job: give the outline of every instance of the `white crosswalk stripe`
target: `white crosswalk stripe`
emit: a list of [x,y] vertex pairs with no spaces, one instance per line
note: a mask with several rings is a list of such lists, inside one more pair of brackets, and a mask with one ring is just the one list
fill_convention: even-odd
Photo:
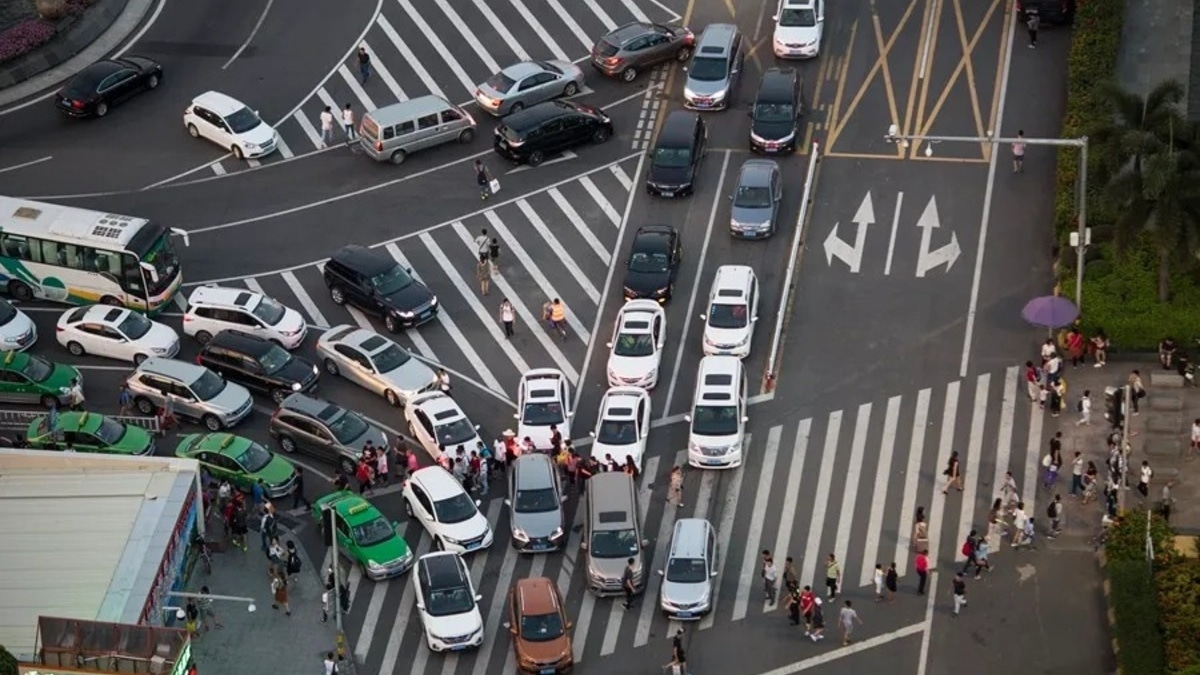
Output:
[[[498,72],[501,68],[500,64],[495,60],[479,40],[473,31],[468,28],[468,24],[446,0],[434,0],[434,2],[458,32],[462,39],[473,49],[480,60],[490,72]],[[468,90],[472,89],[469,84]]]
[[293,272],[289,271],[280,274],[309,318],[309,321],[317,325],[326,326],[330,325],[323,314],[318,308],[299,281]]
[[473,0],[474,5],[483,16],[488,19],[492,26],[504,41],[509,48],[517,57],[523,61],[527,61],[531,58],[519,41],[513,35],[508,28],[496,15],[488,4],[483,0]]
[[[367,93],[357,78],[344,63],[339,67],[338,72],[347,86],[354,93],[361,105],[359,111],[368,111],[375,110],[377,107],[374,101]],[[341,106],[336,107],[335,110],[341,111],[348,102],[344,102]],[[337,118],[340,128],[340,122],[341,118],[339,113]]]
[[[451,54],[460,52],[457,50],[452,50],[444,44],[439,35],[424,19],[422,12],[418,11],[409,0],[398,0],[399,4],[403,7],[410,21],[419,28],[422,34],[458,79],[464,89],[468,91],[473,91],[475,84],[473,80],[465,71],[459,63]],[[496,67],[490,70],[495,71]]]
[[371,59],[371,64],[372,76],[378,76],[388,87],[397,102],[401,102],[405,101],[409,98],[399,83],[392,75],[390,71],[373,47],[368,42],[363,42],[363,46]]
[[425,87],[428,93],[438,96],[444,99],[446,95],[432,76],[421,64],[421,60],[416,56],[385,16],[381,15],[376,22],[401,55],[405,64],[413,69]]
[[[513,8],[538,36],[556,59],[570,62],[571,58],[563,49],[529,9],[523,0],[508,0]],[[485,0],[476,0],[481,3]]]

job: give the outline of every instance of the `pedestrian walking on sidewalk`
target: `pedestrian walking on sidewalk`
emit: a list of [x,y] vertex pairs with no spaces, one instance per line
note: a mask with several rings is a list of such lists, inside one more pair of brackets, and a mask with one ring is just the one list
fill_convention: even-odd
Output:
[[1140,375],[1139,370],[1132,370],[1128,378],[1128,384],[1131,388],[1131,400],[1134,417],[1140,414],[1140,400],[1146,396],[1146,390]]
[[488,260],[488,248],[489,232],[487,228],[481,228],[480,234],[473,239],[473,246],[476,253],[476,259],[480,262],[484,262]]
[[477,184],[480,190],[481,199],[486,201],[492,194],[491,185],[492,177],[482,160],[477,159],[474,163]]
[[1026,144],[1024,141],[1024,133],[1021,129],[1017,135],[1017,140],[1013,143],[1011,149],[1012,153],[1013,173],[1019,173],[1023,172],[1023,165],[1026,149]]
[[1084,390],[1082,395],[1077,404],[1077,409],[1080,414],[1080,419],[1076,422],[1076,426],[1081,425],[1090,425],[1092,405],[1090,397],[1090,390]]
[[1153,475],[1153,471],[1148,462],[1144,460],[1141,466],[1139,480],[1137,487],[1138,492],[1141,494],[1143,499],[1148,498],[1150,482]]
[[[323,675],[338,675],[339,671],[338,672],[337,662],[334,657],[334,653],[332,652],[327,652],[323,661]],[[321,622],[325,622],[324,618]]]
[[1038,403],[1040,400],[1040,379],[1038,370],[1034,365],[1032,361],[1026,361],[1024,375],[1028,397],[1032,403]]
[[830,553],[826,564],[825,579],[825,583],[827,590],[827,597],[834,600],[837,597],[841,579],[841,573],[840,566],[833,553]]
[[506,338],[512,338],[515,334],[514,326],[515,316],[515,311],[510,301],[505,297],[501,303],[499,309],[499,319],[503,326],[504,330],[504,334]]
[[805,636],[811,637],[813,612],[820,600],[816,596],[811,587],[806,585],[799,594],[800,611],[804,620],[805,628]]
[[347,145],[351,143],[355,140],[356,136],[355,117],[354,112],[350,103],[346,103],[341,114]]
[[785,587],[790,593],[798,593],[800,588],[797,575],[795,571],[793,558],[789,555],[785,561],[783,576]]
[[978,572],[979,566],[977,559],[978,542],[979,540],[977,530],[971,529],[961,548],[961,553],[966,559],[961,572],[963,574],[967,574],[973,564]]
[[1189,459],[1193,459],[1195,454],[1200,453],[1200,418],[1196,418],[1191,428],[1191,434]]
[[1026,524],[1029,519],[1025,511],[1025,503],[1022,501],[1017,503],[1016,509],[1013,514],[1013,535],[1011,539],[1011,546],[1017,547],[1022,540]]
[[1063,463],[1061,454],[1062,444],[1062,432],[1059,430],[1051,440],[1049,450],[1047,454],[1042,460],[1043,467],[1046,469],[1043,483],[1045,488],[1049,490],[1056,484],[1058,473]]
[[1011,515],[1014,511],[1015,507],[1019,500],[1019,491],[1013,475],[1011,471],[1007,471],[1000,492],[1005,510]]
[[376,476],[380,484],[387,486],[389,479],[389,460],[387,450],[381,447],[376,456]]
[[967,606],[965,578],[962,573],[956,573],[952,581],[953,603],[953,616],[958,617],[962,607]]
[[208,586],[204,584],[198,593],[201,597],[197,599],[197,605],[200,611],[201,629],[206,632],[210,630],[209,625],[210,619],[215,629],[223,629],[223,624],[218,617],[214,609],[213,600]]
[[862,622],[857,613],[853,608],[851,600],[845,600],[839,614],[839,622],[842,634],[842,646],[848,646],[852,641],[852,635],[855,624],[862,625]]
[[1055,538],[1060,534],[1062,525],[1065,505],[1062,502],[1061,495],[1056,494],[1053,501],[1048,505],[1047,512],[1047,516],[1050,522],[1050,530],[1048,534],[1049,538]]
[[763,580],[764,588],[764,598],[767,604],[772,605],[776,604],[777,586],[777,571],[773,559],[769,550],[762,550],[762,561],[761,576]]
[[1096,332],[1091,339],[1091,348],[1095,361],[1094,368],[1100,368],[1106,365],[1107,361],[1107,351],[1109,347],[1109,341],[1106,334],[1102,328],[1098,328]]
[[333,141],[334,118],[331,106],[325,106],[323,110],[320,114],[319,119],[322,137],[322,143],[324,147],[329,147]]
[[978,579],[982,571],[986,570],[990,573],[993,571],[989,561],[990,545],[986,538],[978,538],[975,551],[976,569],[975,579]]
[[488,259],[491,264],[492,272],[497,275],[501,274],[499,265],[500,249],[498,238],[493,237],[488,246]]
[[875,593],[875,602],[881,602],[884,598],[884,589],[885,575],[881,563],[877,563],[873,572],[873,582]]
[[1076,450],[1072,463],[1072,483],[1070,493],[1073,497],[1083,493],[1084,489],[1083,479],[1085,467],[1084,466],[1084,460],[1080,452]]
[[808,630],[806,633],[814,643],[825,638],[822,631],[824,630],[823,601],[818,597],[813,597],[813,607],[810,618]]
[[198,634],[198,624],[200,616],[200,612],[194,598],[188,598],[185,607],[185,629],[190,637],[196,637]]
[[942,472],[946,479],[946,485],[942,491],[943,495],[947,494],[950,487],[955,486],[959,492],[963,491],[963,487],[961,471],[961,464],[958,451],[952,451],[946,469]]
[[477,268],[476,273],[481,295],[485,296],[489,295],[490,289],[491,271],[490,262],[484,259],[477,262]]
[[283,608],[286,615],[290,617],[291,613],[289,601],[288,584],[286,574],[283,570],[279,570],[272,581],[271,588],[273,599],[272,609],[276,609]]
[[359,72],[362,84],[366,84],[371,74],[371,68],[370,66],[371,60],[370,56],[366,50],[365,46],[360,46],[357,53],[357,60]]
[[1026,25],[1029,38],[1029,48],[1036,48],[1038,39],[1038,34],[1040,26],[1040,17],[1038,12],[1034,11],[1027,12]]
[[929,565],[927,553],[922,551],[916,554],[914,562],[914,568],[918,576],[918,585],[917,592],[920,596],[925,594],[928,578]]
[[896,562],[892,562],[887,570],[885,574],[885,587],[887,591],[887,600],[889,603],[894,602],[895,596],[898,589],[898,572]]

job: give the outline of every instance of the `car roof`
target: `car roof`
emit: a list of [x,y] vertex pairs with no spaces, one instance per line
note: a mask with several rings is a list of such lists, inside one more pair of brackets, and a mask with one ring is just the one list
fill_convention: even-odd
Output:
[[297,392],[290,395],[281,402],[280,407],[290,411],[315,417],[327,422],[327,417],[323,417],[322,414],[332,417],[327,411],[331,407],[338,411],[346,410],[340,406],[323,399]]
[[192,448],[198,451],[215,452],[224,455],[228,455],[242,450],[255,442],[251,439],[225,432],[204,434]]
[[541,62],[533,61],[522,61],[513,64],[502,69],[502,73],[512,79],[517,80],[539,73],[547,71]]
[[331,255],[331,259],[342,265],[369,276],[383,273],[393,268],[398,264],[395,259],[381,251],[357,244],[351,244],[342,247]]
[[654,315],[651,311],[636,309],[629,311],[621,312],[621,320],[619,328],[620,332],[632,334],[648,334],[652,331]]
[[409,400],[409,404],[417,407],[434,416],[440,413],[451,410],[456,411],[465,416],[461,408],[453,398],[441,391],[434,391],[421,393]]
[[713,527],[706,519],[698,518],[683,518],[676,521],[673,530],[669,558],[700,558],[704,557],[707,544],[707,535]]
[[[380,514],[379,510],[362,496],[343,490],[343,494],[325,503],[335,509],[348,520],[363,520],[373,518],[372,511],[376,514]],[[361,515],[361,518],[354,518]]]
[[778,170],[778,165],[772,160],[753,159],[745,161],[740,170],[738,186],[763,187],[770,186],[772,175]]
[[526,453],[518,456],[514,467],[516,484],[518,490],[524,489],[531,490],[550,488],[554,486],[553,476],[555,469],[553,462],[548,455],[533,453]]
[[522,613],[526,615],[543,615],[555,613],[560,611],[557,588],[550,579],[542,577],[518,579],[514,587],[514,592],[518,598]]
[[198,105],[224,117],[232,114],[248,106],[234,98],[222,93],[214,91],[208,91],[193,98],[193,104]]
[[784,0],[784,8],[797,8],[801,9],[806,8],[812,8],[814,5],[814,0]]
[[213,306],[249,308],[257,304],[256,300],[261,298],[260,294],[252,290],[228,287],[212,286],[200,286],[195,289],[188,299],[189,312],[194,304],[201,304]]
[[464,489],[454,476],[440,466],[433,465],[421,468],[410,474],[410,480],[416,481],[429,495],[435,501],[447,498],[463,493]]
[[210,346],[220,347],[257,357],[261,357],[273,348],[274,343],[266,338],[236,330],[229,329],[218,332],[211,339],[201,350],[206,353]]
[[435,589],[461,587],[467,582],[467,574],[460,556],[456,552],[430,552],[419,559],[422,581],[431,588]]
[[622,46],[650,32],[656,31],[652,23],[646,22],[631,22],[618,27],[606,34],[602,39],[612,44]]
[[719,302],[721,298],[730,299],[744,299],[749,289],[751,280],[754,276],[753,270],[750,266],[738,265],[725,265],[718,268],[713,282],[713,289],[717,297],[713,299]]
[[548,368],[541,368],[528,371],[522,376],[521,386],[525,391],[527,397],[538,400],[547,400],[546,396],[536,396],[535,392],[540,393],[544,391],[546,387],[550,387],[551,394],[550,398],[557,400],[558,396],[558,384],[565,378],[562,372],[556,369]]
[[670,253],[671,236],[677,234],[676,229],[670,226],[658,225],[640,227],[635,235],[631,252]]
[[655,147],[665,144],[675,147],[683,146],[690,147],[693,141],[696,127],[701,123],[699,114],[695,112],[686,110],[674,110],[669,113],[663,123]]
[[[733,402],[732,394],[738,386],[742,363],[737,357],[722,355],[702,357],[698,370],[696,390],[698,401],[721,402]],[[723,396],[723,398],[708,398],[711,396]]]
[[98,61],[86,67],[76,75],[74,79],[79,79],[91,83],[97,83],[104,78],[129,66],[130,64],[110,59]]
[[[607,419],[636,419],[636,406],[642,395],[632,390],[636,388],[615,387],[606,392],[602,403],[600,417]],[[613,414],[613,410],[625,410],[629,410],[629,414]]]
[[189,384],[199,378],[208,369],[199,365],[180,360],[157,357],[152,357],[145,360],[135,369],[134,374],[141,373],[148,373],[178,380],[185,384]]
[[546,121],[570,113],[577,113],[581,112],[578,106],[569,101],[556,100],[545,102],[530,106],[507,116],[503,120],[503,126],[518,132],[524,132],[540,125]]
[[127,314],[131,311],[123,307],[116,307],[109,305],[99,304],[87,307],[87,311],[82,314],[78,321],[96,322],[100,322],[112,324],[116,323]]

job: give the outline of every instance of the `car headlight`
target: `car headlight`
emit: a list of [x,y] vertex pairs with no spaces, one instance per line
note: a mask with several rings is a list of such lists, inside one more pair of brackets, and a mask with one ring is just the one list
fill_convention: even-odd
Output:
[[737,442],[728,447],[727,454],[741,453],[742,447],[742,441]]
[[559,527],[550,535],[550,539],[558,539],[564,535],[564,531],[562,527]]
[[[623,291],[626,296],[637,296],[638,292],[628,286],[623,287]],[[660,186],[655,185],[656,188]]]
[[715,347],[716,344],[709,336],[705,335],[703,341],[705,345],[711,347]]
[[745,345],[750,341],[751,335],[748,331],[740,340],[736,343],[738,347]]
[[660,297],[665,296],[669,289],[669,286],[655,290],[653,294],[656,297]]
[[440,538],[446,543],[457,545],[461,545],[463,541],[444,535]]
[[374,571],[381,571],[386,570],[384,566],[379,564],[373,560],[368,560],[367,565],[368,569]]
[[518,541],[524,542],[528,542],[530,539],[526,532],[519,528],[512,528],[512,537]]
[[415,316],[414,312],[410,311],[398,311],[396,314],[402,318],[409,319]]
[[295,382],[291,385],[291,389],[295,392],[299,392],[301,390],[302,386],[299,382]]
[[247,150],[256,151],[260,149],[260,146],[257,144],[249,142],[244,142],[243,144]]
[[692,440],[689,440],[688,447],[689,451],[698,453],[701,452],[701,446],[696,442]]
[[714,102],[723,100],[726,96],[727,92],[725,91],[720,91],[714,93],[709,96]]
[[685,87],[684,94],[686,99],[692,99],[697,97],[696,93],[689,89]]
[[151,351],[156,354],[165,354],[169,352],[169,349],[163,348],[153,347],[155,348],[151,348]]

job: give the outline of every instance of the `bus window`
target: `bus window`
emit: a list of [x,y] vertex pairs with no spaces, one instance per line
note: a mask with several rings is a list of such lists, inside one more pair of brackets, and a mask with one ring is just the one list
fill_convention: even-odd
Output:
[[142,276],[142,271],[137,258],[130,255],[126,255],[122,257],[124,264],[121,268],[121,286],[126,292],[134,294],[138,298],[145,298],[145,287]]
[[94,271],[116,278],[121,272],[121,258],[120,254],[112,251],[98,250],[93,253],[93,267]]
[[3,234],[3,242],[0,246],[5,256],[25,260],[30,260],[30,249],[28,241],[26,237],[9,234]]

